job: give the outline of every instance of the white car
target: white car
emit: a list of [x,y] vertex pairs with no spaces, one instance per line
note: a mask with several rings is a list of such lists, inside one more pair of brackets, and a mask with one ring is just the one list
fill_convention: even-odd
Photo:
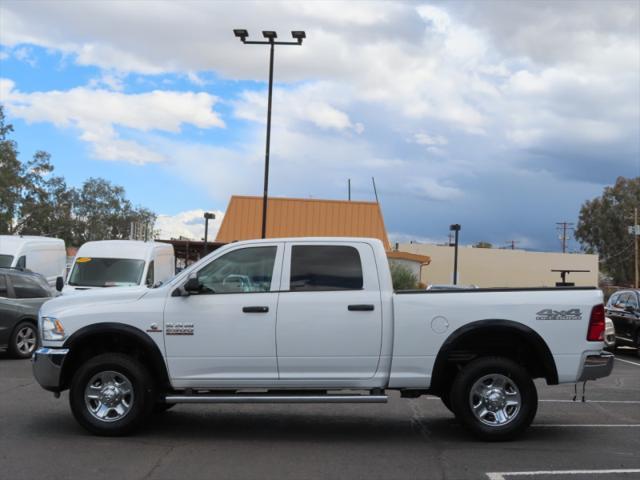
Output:
[[386,390],[399,390],[402,397],[414,398],[427,393],[440,396],[464,426],[482,439],[497,440],[512,438],[528,428],[538,408],[534,378],[545,378],[548,384],[573,383],[610,375],[614,355],[602,351],[605,323],[602,292],[594,287],[454,290],[394,292],[384,247],[379,240],[360,238],[282,238],[231,243],[217,250],[162,285],[151,289],[141,287],[93,290],[82,295],[62,296],[44,304],[39,317],[42,347],[33,356],[34,375],[41,386],[56,393],[69,388],[70,407],[77,421],[90,431],[102,435],[121,435],[135,430],[154,409],[164,409],[176,403],[300,403],[387,402]]
[[151,287],[156,283],[165,281],[173,276],[175,272],[175,259],[173,246],[165,243],[124,240],[90,241],[82,245],[78,250],[62,293],[66,294],[98,288],[111,287],[136,286],[144,285]]

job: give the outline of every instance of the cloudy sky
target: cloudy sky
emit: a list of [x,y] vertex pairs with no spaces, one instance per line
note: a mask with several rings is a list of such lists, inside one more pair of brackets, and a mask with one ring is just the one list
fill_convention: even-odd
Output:
[[560,247],[554,222],[575,221],[582,201],[596,196],[618,176],[640,176],[640,5],[639,1],[403,2],[114,2],[3,1],[0,5],[0,99],[15,130],[23,160],[40,148],[51,152],[56,170],[75,186],[90,176],[101,176],[125,187],[130,199],[161,214],[159,225],[165,233],[199,236],[203,210],[224,212],[231,194],[262,194],[268,49],[241,44],[232,34],[232,28],[245,28],[257,39],[263,29],[277,30],[283,40],[291,30],[306,29],[304,45],[276,49],[270,195],[344,199],[350,177],[354,199],[373,200],[371,177],[375,177],[388,231],[395,240],[443,241],[451,223],[461,223],[463,243],[485,240],[500,246],[515,238],[523,248],[556,250]]

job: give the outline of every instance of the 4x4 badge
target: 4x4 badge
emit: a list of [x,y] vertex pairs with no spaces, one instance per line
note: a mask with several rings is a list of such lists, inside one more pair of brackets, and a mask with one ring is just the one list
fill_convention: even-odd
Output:
[[563,310],[544,309],[536,313],[536,320],[582,320],[582,313],[580,309],[574,308],[575,309]]

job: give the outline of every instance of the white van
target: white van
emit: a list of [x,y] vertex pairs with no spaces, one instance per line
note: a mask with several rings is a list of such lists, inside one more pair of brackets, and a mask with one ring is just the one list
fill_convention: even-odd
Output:
[[0,235],[0,267],[7,267],[25,269],[43,275],[51,286],[56,285],[56,278],[65,276],[66,262],[66,252],[64,240],[55,238],[35,236]]
[[174,275],[175,269],[175,259],[173,245],[162,243],[125,240],[105,240],[88,242],[81,246],[78,250],[62,293],[68,293],[95,288],[144,285],[151,286],[158,282],[164,281]]

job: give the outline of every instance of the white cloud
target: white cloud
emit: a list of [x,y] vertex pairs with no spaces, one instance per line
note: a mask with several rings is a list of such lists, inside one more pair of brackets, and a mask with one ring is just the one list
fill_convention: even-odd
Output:
[[[158,215],[154,229],[158,231],[159,238],[164,239],[177,239],[181,237],[194,240],[200,240],[204,239],[205,224],[204,217],[205,210],[198,209],[183,212],[173,215]],[[218,210],[208,210],[215,214],[215,219],[209,221],[208,229],[208,241],[214,241],[225,213]]]
[[105,90],[79,87],[64,91],[56,91],[23,93],[15,88],[14,82],[8,79],[0,79],[0,100],[11,114],[30,122],[49,122],[59,127],[73,127],[79,130],[81,139],[91,144],[96,157],[107,160],[116,160],[139,164],[162,161],[163,155],[133,141],[120,138],[116,128],[121,127],[144,132],[157,131],[178,133],[183,124],[190,124],[200,128],[225,127],[224,121],[212,110],[218,98],[206,93],[159,91],[136,94],[127,94]]
[[441,135],[431,135],[424,132],[419,132],[413,135],[413,141],[418,144],[428,146],[439,146],[446,145],[448,142],[446,138]]

